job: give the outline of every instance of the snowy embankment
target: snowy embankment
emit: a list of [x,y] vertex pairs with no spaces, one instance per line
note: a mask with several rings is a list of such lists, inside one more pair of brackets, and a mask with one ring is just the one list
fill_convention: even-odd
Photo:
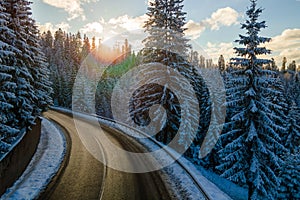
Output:
[[[196,199],[194,200],[205,199],[200,195],[196,195],[199,194],[199,190],[191,180],[191,176],[195,179],[198,184],[203,188],[210,199],[225,200],[231,199],[228,195],[223,192],[214,184],[206,179],[196,167],[192,163],[182,156],[177,160],[178,161],[162,169],[161,175],[167,183],[167,187],[169,186],[170,191],[172,191],[176,199]],[[162,147],[157,145],[157,142],[155,142],[151,139],[146,140],[140,138],[136,138],[137,134],[135,131],[129,128],[122,128],[122,132],[127,134],[132,137],[133,137],[151,152],[156,150]],[[168,156],[173,155],[173,157],[178,157],[177,152],[170,148],[163,146],[166,150],[166,154],[155,158],[158,159],[163,159]],[[107,121],[102,119],[101,122],[110,126],[117,128],[116,123]],[[186,173],[189,172],[190,176]]]
[[[194,164],[183,156],[181,156],[176,162],[169,166],[163,169],[171,178],[168,183],[174,188],[178,188],[178,186],[174,180],[178,180],[180,184],[181,191],[175,191],[179,196],[177,197],[182,197],[182,192],[188,195],[188,199],[200,199],[194,195],[198,193],[190,178],[186,175],[186,171],[192,175],[196,180],[199,185],[203,188],[210,199],[217,200],[233,199],[236,200],[247,200],[248,195],[247,190],[233,183],[226,179],[221,177],[214,173],[206,170],[202,167]],[[172,157],[178,157],[177,155],[178,153],[169,147],[165,147],[162,143],[157,148],[159,142],[153,140],[155,139],[148,140],[136,138],[139,142],[143,144],[150,152],[154,151],[163,146],[168,152],[168,154],[175,155]],[[126,133],[133,137],[139,135],[132,130],[127,128]],[[103,122],[112,125],[110,126],[115,126],[115,123],[103,120]],[[157,158],[158,159],[164,158],[164,156]],[[183,166],[184,170],[182,168],[178,163]],[[124,131],[124,128],[121,129]]]
[[[190,176],[194,177],[199,185],[203,188],[208,196],[212,199],[223,200],[227,200],[232,199],[222,191],[213,183],[207,180],[197,168],[192,163],[182,156],[177,161],[179,162],[175,162],[169,166],[162,169],[160,173],[166,184],[166,186],[172,194],[175,199],[196,199],[194,200],[206,199],[200,194],[199,190],[193,181],[192,181]],[[136,132],[133,129],[124,127],[121,128],[114,122],[102,119],[99,119],[100,122],[111,127],[121,130],[123,134],[124,133],[133,138],[140,143],[150,152],[154,151],[162,147],[152,139],[145,139],[135,137],[140,134]],[[70,114],[77,117],[87,120],[95,121],[95,117],[81,113],[73,112],[67,109],[61,108],[52,108],[55,110]],[[155,158],[159,160],[170,156],[170,154],[176,157],[177,152],[169,148],[163,147],[168,151],[164,153],[166,154]],[[190,174],[188,176],[187,172]]]
[[52,179],[57,173],[60,168],[62,162],[64,158],[66,151],[66,140],[64,136],[51,122],[44,118],[43,117],[42,124],[42,129],[40,141],[36,152],[28,166],[20,178],[16,181],[14,185],[7,190],[6,193],[1,196],[0,200],[9,199],[13,200],[18,199],[36,199],[42,191],[44,191]]
[[18,135],[18,136],[14,138],[14,140],[11,144],[5,143],[1,143],[3,141],[0,141],[0,144],[1,146],[2,144],[5,150],[2,155],[2,153],[0,153],[0,161],[6,157],[20,142],[23,138],[25,136],[26,132],[27,131],[23,130],[19,132],[21,133],[19,134]]
[[[172,179],[166,178],[169,182],[168,184],[174,188],[178,188],[178,183],[180,183],[180,190],[174,191],[177,195],[177,197],[182,197],[183,192],[189,199],[199,199],[199,197],[194,195],[198,193],[190,178],[186,174],[187,170],[196,180],[199,185],[203,188],[210,199],[217,200],[229,199],[240,200],[247,200],[248,194],[246,189],[239,186],[233,183],[226,179],[221,177],[214,173],[206,170],[202,167],[194,164],[183,156],[181,156],[176,162],[169,166],[163,169],[166,173]],[[154,151],[163,146],[168,152],[168,154],[175,155],[172,157],[178,157],[177,152],[170,148],[166,147],[153,139],[149,140],[138,138],[135,137],[139,134],[130,129],[121,127],[122,131],[128,134],[144,145],[150,152]],[[106,124],[118,128],[115,123],[104,120],[101,121]],[[164,158],[163,154],[161,157],[157,158],[158,159]],[[184,170],[182,168],[178,163],[183,166]]]

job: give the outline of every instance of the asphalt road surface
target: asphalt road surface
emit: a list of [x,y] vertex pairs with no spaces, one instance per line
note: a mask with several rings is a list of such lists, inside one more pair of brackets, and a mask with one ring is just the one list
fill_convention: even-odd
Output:
[[[65,163],[65,167],[57,178],[55,183],[50,189],[49,187],[42,199],[65,200],[74,199],[87,200],[99,199],[110,200],[117,200],[122,199],[127,200],[141,199],[146,200],[167,199],[171,198],[158,172],[140,173],[127,173],[113,169],[108,167],[91,155],[91,149],[87,150],[83,144],[78,134],[72,117],[55,111],[48,111],[43,115],[47,118],[53,121],[63,128],[68,140],[68,147],[69,149]],[[111,142],[123,149],[134,152],[145,152],[144,148],[119,132],[109,127],[103,127],[104,132]],[[111,151],[110,146],[97,141],[98,145],[95,145],[92,149],[95,155],[103,158],[107,162],[117,162],[129,166],[134,162],[130,158],[123,155],[117,155]],[[83,120],[79,123],[89,132],[100,128],[92,124]],[[147,160],[140,160],[137,162],[146,162],[147,165]]]

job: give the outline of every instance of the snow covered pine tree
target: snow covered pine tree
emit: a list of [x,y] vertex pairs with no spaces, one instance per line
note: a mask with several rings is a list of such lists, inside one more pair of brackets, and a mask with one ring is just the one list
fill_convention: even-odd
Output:
[[15,67],[11,66],[11,62],[17,50],[11,45],[9,45],[9,40],[15,37],[13,31],[7,27],[8,23],[8,19],[9,15],[5,12],[4,3],[2,0],[0,3],[0,65],[0,155],[7,151],[10,143],[11,143],[11,139],[15,137],[19,131],[15,121],[16,115],[13,111],[15,103],[16,96],[15,95],[16,86],[16,82],[14,82],[13,77],[15,73]]
[[298,149],[284,156],[285,163],[282,168],[280,173],[281,183],[279,191],[279,194],[277,199],[282,200],[299,200],[300,198],[300,150]]
[[[166,144],[169,143],[177,132],[180,124],[186,126],[186,130],[198,121],[202,124],[198,126],[204,129],[198,132],[205,132],[205,128],[207,129],[209,122],[204,120],[209,118],[209,111],[206,109],[201,109],[203,107],[208,108],[208,92],[203,80],[199,75],[196,69],[188,61],[188,52],[190,49],[189,40],[184,37],[185,16],[186,14],[183,10],[183,0],[155,0],[149,2],[148,10],[147,14],[149,17],[144,26],[145,30],[149,35],[143,42],[145,46],[141,53],[143,57],[143,63],[160,63],[166,66],[148,73],[144,76],[149,79],[156,77],[160,74],[158,78],[166,81],[166,85],[150,84],[137,89],[134,95],[132,105],[137,101],[142,102],[141,107],[131,110],[133,118],[146,113],[152,105],[159,104],[165,108],[168,118],[164,128],[156,135],[156,139]],[[178,98],[169,88],[171,80],[176,80],[176,76],[171,76],[167,66],[180,73],[192,86],[197,97],[196,101],[201,105],[200,112],[201,120],[198,119],[200,116],[191,116],[190,120],[183,121],[181,114],[186,108],[184,104],[179,105]],[[195,136],[194,133],[186,132],[180,136],[179,144],[186,148],[187,141]],[[180,89],[177,91],[183,91],[187,88],[185,84],[178,81],[176,83]],[[187,101],[194,101],[191,96],[181,97]],[[148,117],[142,116],[146,119],[144,123],[147,124]],[[135,119],[143,125],[143,120]]]
[[285,151],[278,133],[283,130],[283,127],[277,124],[278,120],[273,120],[275,114],[274,109],[282,109],[280,105],[275,105],[268,97],[278,96],[279,91],[273,86],[277,84],[276,77],[272,78],[272,74],[277,72],[267,70],[263,70],[263,66],[271,62],[270,60],[258,58],[259,55],[270,54],[271,51],[260,45],[270,41],[270,38],[260,37],[258,34],[262,28],[266,28],[265,21],[258,22],[258,18],[263,10],[257,7],[257,0],[250,0],[251,5],[246,12],[248,19],[242,24],[241,28],[247,30],[246,35],[240,35],[240,39],[235,42],[246,47],[238,47],[234,48],[239,58],[232,58],[232,64],[235,68],[232,73],[231,86],[228,90],[228,94],[227,104],[232,110],[233,115],[225,125],[227,130],[221,137],[224,147],[219,152],[222,159],[221,164],[216,168],[222,172],[222,176],[227,178],[232,181],[241,185],[247,185],[249,190],[248,199],[254,200],[261,199],[276,199],[277,191],[279,185],[278,170],[283,163],[279,154]]
[[[1,120],[1,128],[5,127],[5,131],[1,132],[1,140],[7,142],[12,143],[18,134],[28,130],[34,123],[35,117],[39,115],[51,102],[49,95],[51,92],[50,83],[48,82],[47,71],[44,55],[41,53],[41,49],[39,45],[39,37],[37,28],[34,21],[31,17],[31,13],[30,2],[26,0],[3,0],[1,3],[1,31],[0,42],[2,51],[0,55],[1,67],[1,72],[6,72],[1,74],[1,79],[0,96],[1,102],[5,102],[4,111]],[[12,128],[11,130],[8,125]]]

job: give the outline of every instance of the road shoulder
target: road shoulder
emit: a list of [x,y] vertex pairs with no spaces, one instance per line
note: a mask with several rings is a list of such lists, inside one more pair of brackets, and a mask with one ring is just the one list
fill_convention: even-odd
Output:
[[49,184],[61,169],[62,164],[66,155],[67,143],[65,136],[47,119],[43,118],[42,123],[42,129],[40,141],[37,150],[29,164],[24,172],[20,178],[15,182],[13,186],[7,189],[6,193],[3,194],[0,199],[35,199],[46,189]]

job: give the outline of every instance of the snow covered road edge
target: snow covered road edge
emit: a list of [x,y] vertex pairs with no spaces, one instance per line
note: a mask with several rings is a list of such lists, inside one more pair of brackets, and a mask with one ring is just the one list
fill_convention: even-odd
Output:
[[34,199],[38,197],[40,193],[44,191],[53,178],[57,173],[64,159],[66,151],[66,139],[63,133],[60,132],[57,127],[48,120],[43,117],[42,124],[42,129],[40,141],[36,152],[28,166],[20,178],[16,181],[14,185],[8,189],[7,189],[6,193],[1,196],[0,200],[9,199]]

